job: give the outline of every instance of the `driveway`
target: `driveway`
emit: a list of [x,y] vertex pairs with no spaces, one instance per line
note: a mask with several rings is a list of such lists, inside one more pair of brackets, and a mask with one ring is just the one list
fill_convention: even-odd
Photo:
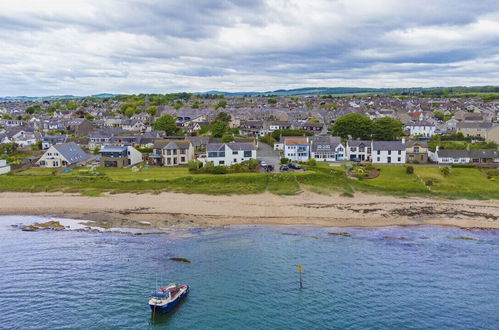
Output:
[[280,162],[280,155],[279,151],[274,151],[272,147],[262,142],[259,142],[257,150],[257,159],[265,161],[268,165],[273,165],[275,170],[278,170]]

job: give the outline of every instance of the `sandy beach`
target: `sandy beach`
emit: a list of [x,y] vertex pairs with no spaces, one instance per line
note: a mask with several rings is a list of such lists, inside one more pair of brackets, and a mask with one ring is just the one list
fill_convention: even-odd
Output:
[[326,196],[305,192],[296,196],[279,196],[268,193],[255,195],[217,196],[173,193],[149,194],[129,194],[107,195],[100,197],[86,197],[75,194],[53,193],[0,193],[0,215],[28,215],[51,216],[95,221],[98,226],[105,228],[118,227],[141,228],[190,228],[235,225],[275,224],[282,225],[311,225],[341,227],[369,227],[397,225],[414,225],[429,224],[454,226],[466,228],[480,228],[499,229],[499,201],[447,200],[439,200],[423,198],[400,198],[384,196],[357,194],[353,198],[336,195]]

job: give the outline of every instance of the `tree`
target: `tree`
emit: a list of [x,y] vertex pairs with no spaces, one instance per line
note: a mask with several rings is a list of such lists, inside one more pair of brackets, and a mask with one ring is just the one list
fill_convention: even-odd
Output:
[[219,120],[224,122],[229,123],[231,120],[231,116],[227,113],[222,111],[220,112],[219,112],[215,118],[215,121]]
[[176,129],[176,122],[175,118],[170,115],[166,114],[165,115],[161,115],[155,122],[153,126],[155,130],[164,131],[165,131],[166,135],[172,135],[175,133]]
[[234,140],[234,136],[232,135],[227,134],[222,136],[222,142],[224,143],[233,142]]
[[433,116],[434,115],[436,119],[440,120],[444,120],[445,116],[445,114],[440,110],[436,110],[433,112]]
[[351,113],[337,119],[334,124],[332,131],[333,135],[342,137],[342,138],[365,139],[370,139],[372,134],[373,127],[373,123],[369,118],[359,114],[355,113]]
[[212,124],[210,129],[213,137],[216,137],[221,138],[226,133],[228,129],[228,125],[224,121],[218,120]]
[[157,107],[155,106],[150,106],[146,111],[149,115],[154,116],[156,116],[157,112]]
[[387,117],[382,117],[374,120],[373,125],[373,139],[377,140],[386,141],[392,141],[398,139],[403,133],[403,123],[397,120]]

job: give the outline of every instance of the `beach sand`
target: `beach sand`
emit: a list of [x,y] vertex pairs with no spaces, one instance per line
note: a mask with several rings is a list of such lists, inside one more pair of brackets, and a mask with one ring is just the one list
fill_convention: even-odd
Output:
[[440,200],[425,198],[400,198],[356,193],[354,198],[337,195],[328,196],[305,192],[295,196],[280,196],[271,194],[220,196],[173,193],[166,192],[159,194],[128,194],[106,195],[99,197],[87,197],[76,194],[56,193],[0,193],[0,215],[32,215],[60,217],[95,221],[94,225],[106,228],[187,228],[214,227],[230,225],[312,225],[338,227],[369,227],[399,225],[416,225],[429,224],[454,226],[466,228],[482,228],[499,229],[499,204],[498,200],[488,201],[458,200]]

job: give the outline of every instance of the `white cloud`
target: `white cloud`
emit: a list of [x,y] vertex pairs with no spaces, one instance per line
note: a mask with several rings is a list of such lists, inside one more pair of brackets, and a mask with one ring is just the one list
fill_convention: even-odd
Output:
[[104,92],[126,93],[219,90],[235,91],[248,90],[266,90],[307,86],[365,86],[380,87],[485,84],[499,84],[497,55],[499,50],[499,4],[488,0],[475,4],[462,0],[453,2],[452,6],[445,0],[406,2],[394,0],[318,0],[314,1],[282,0],[227,1],[205,0],[196,2],[151,0],[108,1],[84,0],[61,1],[49,0],[2,0],[0,4],[0,95],[90,94]]

